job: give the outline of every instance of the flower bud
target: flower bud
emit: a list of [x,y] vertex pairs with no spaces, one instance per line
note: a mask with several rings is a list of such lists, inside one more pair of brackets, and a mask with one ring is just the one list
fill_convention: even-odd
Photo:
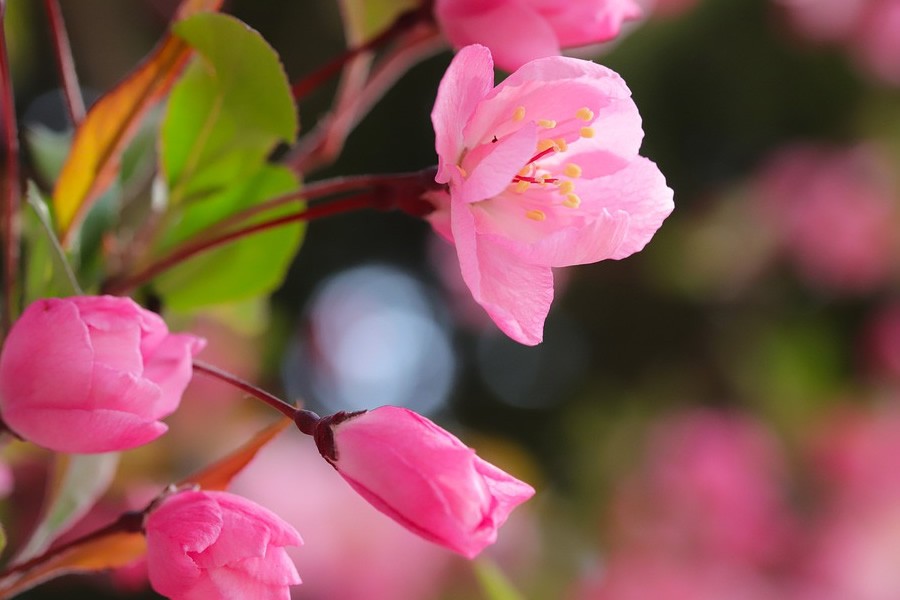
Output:
[[404,408],[385,406],[373,410],[349,414],[343,413],[322,420],[316,434],[316,441],[322,454],[354,489],[376,508],[416,534],[470,558],[474,557],[496,540],[498,528],[504,523],[512,510],[534,494],[534,489],[480,458],[457,438],[424,417]]
[[164,321],[157,315],[140,307],[130,299],[110,296],[86,296],[55,299],[42,299],[31,304],[14,324],[0,353],[0,415],[9,428],[29,441],[58,452],[95,453],[129,449],[149,442],[163,434],[168,428],[158,420],[175,411],[192,374],[192,357],[206,345],[203,339],[188,334],[170,334]]
[[290,600],[289,586],[300,583],[300,578],[284,547],[301,545],[302,541],[296,530],[270,511],[237,495],[223,492],[182,491],[165,498],[146,518],[148,576],[153,590],[173,600],[202,598],[206,600],[245,598],[259,600]]

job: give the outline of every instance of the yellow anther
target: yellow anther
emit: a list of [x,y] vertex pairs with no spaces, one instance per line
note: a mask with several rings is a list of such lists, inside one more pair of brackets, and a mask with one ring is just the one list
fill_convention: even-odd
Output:
[[573,191],[575,187],[574,183],[570,180],[565,180],[559,184],[558,189],[561,194],[569,194]]
[[569,163],[565,165],[564,170],[565,175],[571,178],[579,178],[582,174],[582,170],[580,166],[574,163]]
[[529,176],[532,170],[532,166],[529,164],[530,165],[526,165],[518,172],[518,176],[523,177]]
[[527,181],[517,181],[515,188],[515,192],[521,194],[528,190],[530,183]]
[[526,212],[526,217],[532,220],[537,221],[543,221],[546,219],[546,215],[543,211],[537,210],[530,210]]
[[595,135],[595,131],[593,127],[582,127],[580,130],[580,136],[583,138],[593,138]]
[[467,172],[464,168],[457,164],[456,167],[458,171],[463,178],[467,178],[468,177],[468,173]]
[[560,152],[565,152],[568,148],[567,143],[564,138],[558,138],[554,140],[557,147]]
[[519,106],[514,110],[513,115],[513,121],[521,121],[525,118],[526,110],[524,106]]
[[576,111],[576,117],[582,121],[589,122],[593,120],[594,116],[594,112],[587,107],[582,107]]
[[535,123],[540,127],[548,129],[551,129],[557,126],[557,122],[555,120],[545,119],[540,119]]
[[547,185],[547,181],[546,180],[551,177],[550,176],[545,174],[546,175],[541,175],[537,178],[538,180],[538,184],[543,187]]
[[551,148],[558,149],[555,141],[546,137],[545,139],[541,139],[538,143],[537,148],[538,152],[543,152]]
[[581,199],[577,194],[573,193],[566,194],[566,199],[561,203],[565,206],[569,208],[578,208],[581,203]]

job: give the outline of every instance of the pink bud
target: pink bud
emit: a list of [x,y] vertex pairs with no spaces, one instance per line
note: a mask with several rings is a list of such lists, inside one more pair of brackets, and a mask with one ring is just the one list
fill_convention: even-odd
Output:
[[290,600],[289,586],[300,583],[300,578],[284,547],[302,545],[302,540],[294,528],[266,509],[239,496],[225,492],[184,491],[167,497],[147,518],[146,525],[148,575],[153,589],[171,599],[198,599],[211,600],[241,598],[260,600]]
[[416,534],[470,558],[475,557],[483,549],[496,541],[498,528],[504,523],[512,510],[534,494],[534,489],[481,459],[457,438],[420,415],[404,408],[385,406],[372,410],[323,420],[325,435],[320,428],[316,438],[321,452],[355,490],[376,508]]
[[163,320],[157,315],[140,307],[130,299],[110,296],[86,296],[40,300],[30,305],[12,327],[0,354],[0,412],[5,423],[16,433],[37,444],[61,452],[94,453],[129,449],[149,442],[163,434],[168,428],[158,420],[175,411],[192,374],[192,357],[206,345],[203,339],[188,334],[170,334]]

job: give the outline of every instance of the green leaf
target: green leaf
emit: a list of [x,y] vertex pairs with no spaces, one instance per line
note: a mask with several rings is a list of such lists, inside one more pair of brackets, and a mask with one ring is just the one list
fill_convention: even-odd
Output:
[[72,140],[72,132],[57,132],[42,125],[38,124],[27,127],[24,132],[24,139],[29,151],[38,180],[48,184],[56,181],[68,155]]
[[522,596],[513,586],[497,565],[487,559],[481,558],[473,563],[475,573],[486,599],[491,600],[524,600]]
[[26,255],[25,282],[24,292],[26,305],[42,297],[65,296],[80,294],[81,290],[66,256],[54,231],[51,222],[49,208],[34,183],[29,180],[26,196],[26,202],[31,210],[23,213],[25,250]]
[[97,500],[107,489],[114,477],[118,465],[119,453],[104,453],[87,455],[73,455],[59,454],[50,487],[45,511],[41,520],[23,549],[17,557],[17,562],[23,562],[44,552],[56,538],[87,513]]
[[296,137],[298,120],[288,81],[277,54],[258,33],[232,16],[207,13],[191,17],[176,24],[172,30],[198,52],[198,58],[189,67],[171,93],[161,132],[162,165],[170,191],[170,202],[176,205],[186,200],[216,194],[234,182],[255,172],[278,142],[292,143]]
[[0,555],[5,549],[8,541],[5,529],[0,522]]
[[[198,307],[248,299],[271,292],[278,287],[302,239],[305,228],[305,223],[296,223],[255,234],[197,256],[172,269],[157,279],[154,285],[169,308],[183,312]],[[266,200],[295,191],[300,187],[296,177],[288,168],[268,165],[261,168],[257,173],[217,195],[185,206],[181,217],[176,226],[168,232],[167,246],[171,247],[190,238],[207,227],[238,211]],[[299,201],[260,214],[244,223],[248,225],[301,210],[304,204]]]
[[355,45],[365,41],[387,28],[402,13],[415,8],[419,5],[419,0],[341,0],[342,10],[347,38],[351,44]]

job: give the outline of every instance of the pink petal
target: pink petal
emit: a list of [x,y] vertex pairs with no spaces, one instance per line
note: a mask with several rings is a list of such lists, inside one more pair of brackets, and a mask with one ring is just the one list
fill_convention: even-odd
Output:
[[40,300],[29,306],[14,325],[4,344],[0,358],[0,405],[9,424],[15,429],[17,424],[6,416],[8,411],[22,403],[39,397],[49,405],[81,406],[88,395],[93,365],[93,356],[87,329],[80,320],[77,308],[67,300]]
[[78,408],[84,410],[91,410],[100,409],[130,413],[144,421],[154,421],[161,417],[156,408],[160,395],[160,390],[155,384],[138,376],[109,369],[104,364],[94,363],[93,388],[84,406]]
[[553,277],[550,267],[524,263],[515,253],[504,247],[483,239],[476,234],[474,217],[469,207],[454,202],[451,214],[453,235],[460,261],[462,275],[474,298],[484,309],[501,330],[513,339],[527,345],[536,345],[542,341],[543,325],[553,298]]
[[556,33],[546,20],[535,11],[520,1],[497,2],[488,9],[463,11],[451,11],[444,9],[454,3],[448,2],[439,2],[436,9],[436,15],[445,35],[456,48],[478,43],[489,47],[497,65],[508,71],[512,71],[533,59],[560,54],[560,45]]
[[462,138],[462,128],[477,105],[493,87],[493,64],[489,49],[476,45],[464,48],[455,56],[440,83],[431,117],[435,133],[435,148],[439,158],[439,168],[436,180],[440,183],[449,182],[453,176],[458,176],[456,165],[463,149]]
[[144,377],[158,386],[161,393],[155,407],[156,418],[167,416],[177,409],[184,391],[191,379],[193,373],[192,360],[206,345],[206,340],[188,334],[170,334],[160,342],[151,354],[145,356]]
[[643,157],[638,157],[621,170],[610,176],[578,183],[578,189],[582,197],[595,197],[603,208],[614,214],[619,210],[629,214],[628,230],[621,244],[609,258],[620,259],[639,251],[647,244],[666,218],[673,211],[673,191],[666,186],[665,178],[653,162]]
[[[471,203],[488,199],[504,191],[510,184],[513,178],[534,154],[537,141],[537,127],[533,124],[527,124],[511,135],[507,136],[495,143],[491,143],[484,145],[488,150],[480,161],[472,167],[466,178],[453,188],[454,202]],[[469,163],[464,159],[463,167]]]
[[[640,6],[633,0],[602,0],[601,2],[575,1],[566,2],[565,9],[548,10],[542,14],[557,33],[561,46],[565,48],[581,46],[610,40],[618,35],[624,21],[639,18],[642,13]],[[560,5],[558,0],[548,4]]]
[[32,408],[17,407],[4,414],[4,418],[16,425],[17,430],[27,439],[41,446],[55,451],[75,453],[97,453],[127,450],[153,441],[167,431],[167,425],[156,421],[147,421],[130,413],[100,409],[89,410],[36,407]]

